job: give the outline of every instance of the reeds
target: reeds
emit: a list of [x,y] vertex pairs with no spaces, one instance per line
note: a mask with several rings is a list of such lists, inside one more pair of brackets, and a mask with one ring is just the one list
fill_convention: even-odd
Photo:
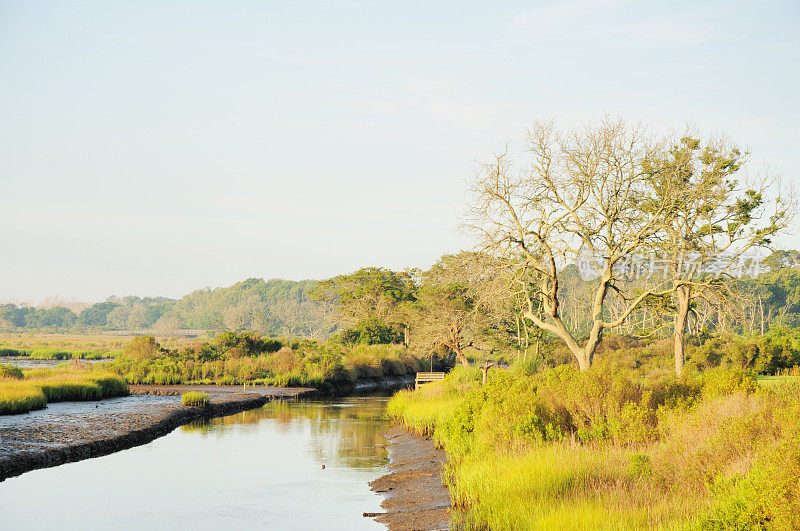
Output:
[[210,405],[208,394],[204,392],[191,391],[181,394],[181,402],[183,406],[194,407],[200,407],[205,408]]
[[0,377],[0,414],[11,414],[24,413],[32,410],[44,408],[48,402],[98,400],[104,398],[128,395],[128,386],[122,378],[107,371],[81,366],[67,366],[50,369],[37,369],[23,372],[22,379],[9,376]]

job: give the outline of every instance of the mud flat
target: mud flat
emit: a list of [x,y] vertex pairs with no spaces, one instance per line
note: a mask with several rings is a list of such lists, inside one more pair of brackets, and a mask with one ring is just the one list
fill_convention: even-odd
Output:
[[375,480],[370,483],[372,490],[387,496],[380,506],[387,511],[377,516],[376,520],[387,525],[390,530],[438,530],[449,529],[451,500],[448,489],[443,485],[441,478],[442,469],[447,459],[444,451],[436,448],[432,440],[412,434],[397,425],[385,431],[383,435],[389,442],[390,473]]
[[[263,406],[268,400],[294,398],[316,393],[314,389],[257,387],[244,389],[238,386],[131,386],[131,396],[94,402],[70,402],[51,404],[45,409],[26,414],[0,417],[0,481],[33,470],[105,455],[147,443],[170,432],[181,425],[197,420],[228,415]],[[211,403],[208,408],[186,407],[181,405],[179,395],[189,390],[208,392]]]

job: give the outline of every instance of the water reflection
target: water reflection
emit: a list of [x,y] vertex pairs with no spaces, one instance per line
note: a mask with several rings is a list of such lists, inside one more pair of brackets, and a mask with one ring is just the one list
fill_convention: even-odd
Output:
[[357,468],[370,468],[384,465],[387,461],[385,441],[379,434],[389,426],[385,413],[386,398],[347,398],[334,401],[273,401],[260,408],[225,417],[191,423],[182,427],[183,431],[198,432],[204,436],[217,436],[231,430],[245,433],[257,431],[261,422],[273,422],[278,432],[293,433],[308,440],[310,454],[321,464]]
[[[379,512],[381,497],[369,490],[368,482],[387,472],[387,456],[380,433],[385,426],[385,398],[354,398],[314,402],[273,402],[262,408],[184,427],[146,445],[98,458],[27,473],[0,483],[0,529],[225,529],[380,529],[384,526],[362,516],[363,512]],[[42,493],[57,493],[57,497],[42,510]]]

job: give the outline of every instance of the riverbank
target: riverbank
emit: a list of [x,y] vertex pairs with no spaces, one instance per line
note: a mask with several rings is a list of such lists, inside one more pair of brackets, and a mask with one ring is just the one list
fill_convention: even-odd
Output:
[[[207,408],[181,406],[178,396],[184,391],[180,386],[133,386],[130,391],[133,397],[113,399],[92,403],[64,403],[51,405],[46,409],[24,415],[0,418],[0,481],[33,470],[105,455],[150,442],[189,422],[232,414],[262,406],[271,399],[299,398],[317,391],[305,388],[251,388],[244,392],[241,387],[201,386],[209,395],[211,403]],[[161,395],[160,399],[148,399],[137,395]]]
[[438,530],[449,529],[451,500],[449,490],[443,485],[441,477],[442,469],[447,460],[445,452],[436,448],[433,440],[413,434],[399,426],[394,426],[382,434],[389,442],[390,473],[371,482],[370,486],[374,492],[383,494],[387,496],[380,506],[387,511],[377,516],[376,521],[387,525],[390,530]]
[[[140,400],[117,399],[86,403],[66,403],[49,405],[46,409],[18,416],[0,417],[0,481],[33,470],[105,455],[147,443],[193,421],[224,416],[260,407],[273,399],[294,399],[319,395],[319,391],[312,388],[257,387],[202,385],[131,385],[130,395],[141,396]],[[413,385],[413,376],[365,379],[333,391],[339,395],[388,392]],[[208,393],[211,404],[206,408],[181,406],[179,396],[187,391],[202,391]],[[143,395],[159,396],[167,400],[146,400]]]

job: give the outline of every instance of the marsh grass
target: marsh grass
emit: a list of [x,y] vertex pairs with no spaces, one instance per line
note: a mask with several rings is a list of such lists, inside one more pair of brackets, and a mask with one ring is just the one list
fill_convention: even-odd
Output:
[[31,359],[52,360],[68,360],[75,359],[98,360],[113,357],[121,352],[121,350],[111,351],[89,350],[68,350],[47,348],[45,349],[36,349],[31,351],[28,355]]
[[30,352],[30,350],[11,348],[0,348],[0,357],[19,357],[28,355]]
[[800,391],[789,388],[778,392],[755,387],[753,378],[740,371],[714,371],[691,380],[666,379],[647,383],[633,374],[620,373],[612,367],[597,367],[584,374],[558,368],[536,374],[498,373],[482,388],[475,373],[458,369],[442,382],[398,393],[389,401],[388,415],[415,431],[431,437],[448,452],[448,462],[442,478],[450,489],[455,508],[454,527],[469,529],[573,529],[798,528],[800,524]]
[[0,414],[16,414],[44,408],[48,402],[97,400],[105,398],[127,395],[129,391],[124,379],[110,372],[77,364],[70,364],[56,368],[22,371],[22,378],[4,376],[0,377]]
[[192,391],[181,394],[181,402],[183,406],[194,407],[200,407],[204,408],[210,406],[210,401],[207,393],[203,392]]

